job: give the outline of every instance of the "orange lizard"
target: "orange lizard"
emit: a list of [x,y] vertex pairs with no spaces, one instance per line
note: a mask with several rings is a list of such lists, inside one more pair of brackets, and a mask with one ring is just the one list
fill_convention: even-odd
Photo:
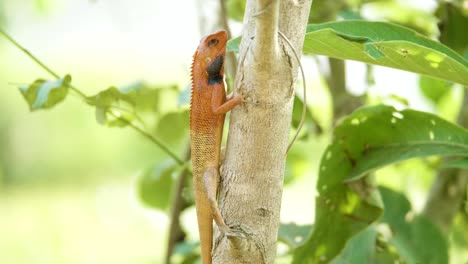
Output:
[[190,117],[191,154],[193,171],[193,182],[197,216],[200,239],[202,264],[212,264],[213,219],[222,233],[229,233],[230,229],[225,223],[217,206],[216,197],[219,180],[219,168],[221,143],[225,114],[238,104],[244,101],[242,95],[230,96],[226,97],[224,82],[224,61],[227,38],[227,31],[218,31],[201,39],[199,46],[194,55],[191,71],[192,75],[192,83]]

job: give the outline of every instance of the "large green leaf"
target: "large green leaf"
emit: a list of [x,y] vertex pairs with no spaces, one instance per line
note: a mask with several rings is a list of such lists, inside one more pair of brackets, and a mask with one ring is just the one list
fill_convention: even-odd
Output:
[[343,264],[366,263],[390,264],[401,263],[405,263],[398,253],[395,248],[388,240],[388,230],[381,224],[376,225],[374,223],[350,239],[342,253],[334,259],[332,260],[331,264]]
[[67,75],[61,79],[53,80],[49,80],[39,79],[33,82],[31,85],[18,87],[27,102],[32,112],[39,109],[47,109],[52,107],[64,100],[68,92],[71,81],[71,75]]
[[433,155],[456,156],[468,156],[468,131],[435,115],[412,110],[397,111],[393,107],[383,106],[364,108],[357,110],[337,127],[334,133],[336,139],[342,142],[347,152],[347,156],[354,164],[346,179],[349,181],[354,180],[377,168],[396,162],[416,157],[421,157]]
[[348,242],[347,246],[341,255],[333,260],[330,264],[337,264],[360,263],[374,263],[376,250],[377,231],[373,227],[369,227],[355,236]]
[[400,69],[450,81],[468,85],[468,61],[464,60],[459,54],[444,45],[429,39],[410,29],[390,23],[355,20],[343,21],[308,25],[303,50],[304,54],[319,54],[341,59],[353,60]]
[[335,130],[333,141],[322,157],[317,187],[319,194],[316,200],[316,218],[314,226],[314,231],[308,240],[296,250],[294,257],[294,263],[317,263],[321,261],[329,261],[341,252],[350,238],[376,220],[382,212],[382,206],[379,193],[373,184],[371,177],[361,177],[367,173],[377,168],[395,162],[411,158],[432,155],[461,155],[468,156],[468,132],[461,128],[431,114],[410,110],[398,111],[392,107],[380,105],[358,109],[340,123]]

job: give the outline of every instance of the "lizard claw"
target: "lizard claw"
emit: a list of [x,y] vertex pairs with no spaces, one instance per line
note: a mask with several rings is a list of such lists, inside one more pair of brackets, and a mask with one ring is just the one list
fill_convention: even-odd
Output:
[[251,90],[245,93],[241,93],[242,99],[242,103],[247,103],[257,105],[260,103],[257,100],[253,99],[253,96],[251,96],[253,91]]
[[220,226],[219,228],[220,232],[226,236],[227,237],[235,237],[242,238],[246,239],[249,234],[239,225],[230,226],[224,225],[226,226]]

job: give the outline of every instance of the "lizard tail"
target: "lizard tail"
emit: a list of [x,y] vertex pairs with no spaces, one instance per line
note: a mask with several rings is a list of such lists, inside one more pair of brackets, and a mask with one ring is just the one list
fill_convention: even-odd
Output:
[[200,239],[201,254],[202,264],[212,264],[212,257],[211,252],[212,254],[213,231],[213,220],[211,212],[208,204],[206,207],[198,209],[197,212],[198,223]]

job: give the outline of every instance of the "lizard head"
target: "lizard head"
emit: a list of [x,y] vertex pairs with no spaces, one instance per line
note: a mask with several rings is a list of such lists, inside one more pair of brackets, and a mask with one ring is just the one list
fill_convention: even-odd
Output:
[[223,81],[224,67],[223,69],[225,51],[227,40],[227,32],[223,30],[220,30],[201,39],[201,41],[196,54],[199,64],[200,62],[201,69],[205,70],[208,76],[208,80],[209,84],[219,83]]

